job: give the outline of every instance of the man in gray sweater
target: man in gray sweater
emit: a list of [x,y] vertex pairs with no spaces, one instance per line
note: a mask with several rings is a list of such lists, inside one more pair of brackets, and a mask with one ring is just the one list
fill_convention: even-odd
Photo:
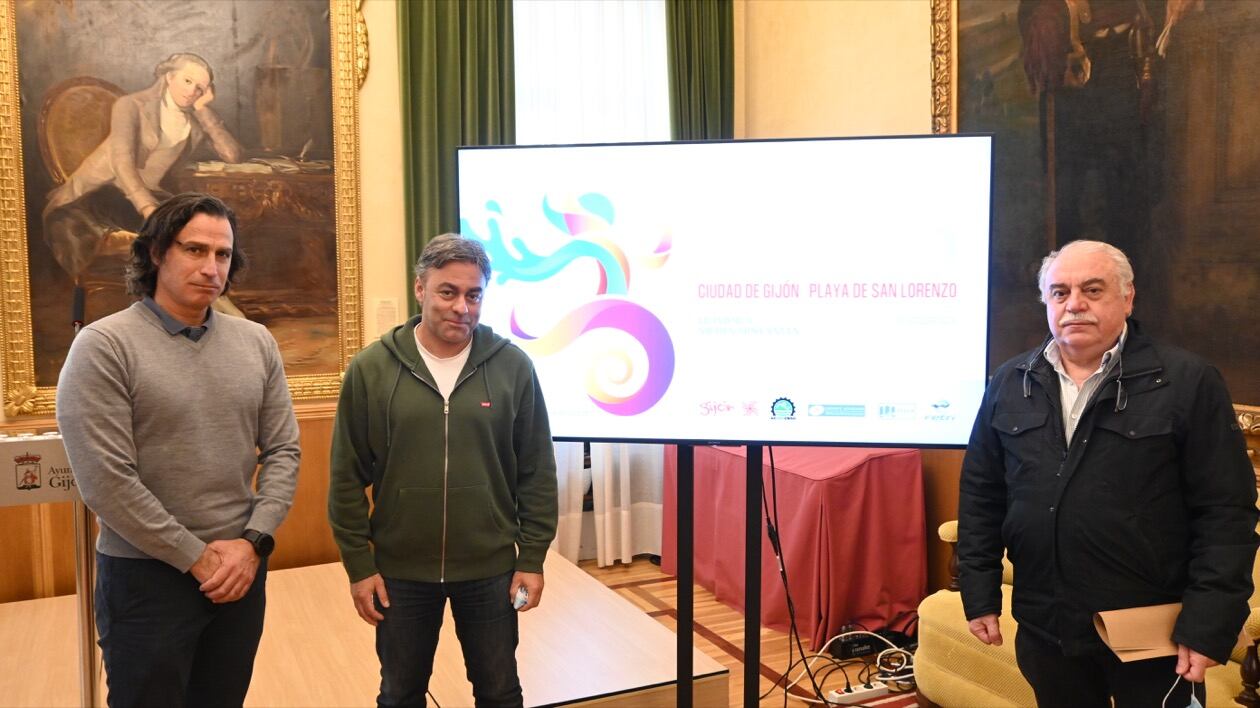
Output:
[[247,692],[264,620],[266,559],[274,544],[271,535],[287,514],[295,491],[299,457],[298,430],[278,348],[268,331],[256,322],[212,313],[210,306],[245,264],[235,239],[235,215],[222,201],[208,195],[182,194],[164,202],[147,218],[134,244],[126,278],[129,291],[144,298],[125,310],[90,324],[76,337],[59,378],[56,415],[83,500],[98,515],[96,618],[112,706],[240,706]]

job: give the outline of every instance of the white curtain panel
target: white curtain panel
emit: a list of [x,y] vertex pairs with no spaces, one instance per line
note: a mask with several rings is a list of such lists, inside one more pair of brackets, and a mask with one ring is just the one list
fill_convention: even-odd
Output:
[[575,563],[579,560],[582,524],[583,500],[586,490],[591,483],[589,471],[584,468],[583,446],[581,442],[556,442],[554,446],[557,471],[558,493],[558,518],[557,533],[551,547],[562,556]]
[[660,445],[608,443],[591,443],[591,472],[595,519],[595,531],[598,566],[606,566],[619,562],[630,563],[636,554],[661,555],[664,448]]
[[513,6],[517,144],[560,144],[606,142],[663,141],[670,140],[665,11],[664,0],[516,0]]

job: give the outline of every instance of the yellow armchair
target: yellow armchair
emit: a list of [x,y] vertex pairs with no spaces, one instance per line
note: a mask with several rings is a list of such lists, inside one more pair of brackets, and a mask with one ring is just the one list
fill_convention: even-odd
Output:
[[[919,607],[918,636],[919,644],[915,654],[915,674],[920,706],[948,708],[995,708],[1035,706],[1036,702],[1031,688],[1020,673],[1015,661],[1014,642],[1019,627],[1011,615],[1011,566],[1004,560],[1002,612],[1003,646],[987,646],[971,635],[957,588],[956,567],[951,564],[954,580],[949,589],[939,591],[923,600]],[[1245,624],[1246,635],[1254,640],[1245,646],[1236,647],[1229,663],[1209,669],[1206,677],[1208,708],[1241,705],[1260,706],[1257,684],[1260,680],[1260,662],[1256,658],[1260,635],[1260,590],[1250,600],[1252,611]],[[950,521],[940,526],[940,539],[951,544],[957,543],[957,521]],[[1253,579],[1260,588],[1260,565],[1253,569]]]

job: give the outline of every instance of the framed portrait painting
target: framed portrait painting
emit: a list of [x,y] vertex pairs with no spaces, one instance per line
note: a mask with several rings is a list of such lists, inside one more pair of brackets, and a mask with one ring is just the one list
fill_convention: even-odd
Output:
[[1154,337],[1201,354],[1222,372],[1236,403],[1260,403],[1260,161],[1260,1],[1250,0],[932,0],[933,118],[935,132],[992,132],[995,137],[990,359],[993,367],[1040,342],[1047,330],[1035,283],[1040,260],[1051,250],[1077,238],[1107,241],[1126,251],[1135,269],[1135,319]]
[[132,242],[145,216],[168,195],[190,191],[210,193],[224,200],[237,214],[236,246],[249,255],[250,268],[214,306],[223,315],[245,317],[266,325],[279,344],[295,398],[334,397],[346,362],[361,345],[357,140],[357,86],[365,55],[361,22],[353,0],[92,0],[0,0],[0,252],[5,415],[50,414],[58,375],[77,328],[130,305],[123,277]]

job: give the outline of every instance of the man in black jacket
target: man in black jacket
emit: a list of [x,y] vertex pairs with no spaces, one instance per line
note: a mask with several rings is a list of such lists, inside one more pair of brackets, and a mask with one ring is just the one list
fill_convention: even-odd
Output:
[[[1255,481],[1228,392],[1217,370],[1195,355],[1147,339],[1131,316],[1134,298],[1133,271],[1125,254],[1107,243],[1079,240],[1046,257],[1038,280],[1051,334],[1043,345],[1000,366],[990,382],[975,423],[961,474],[958,554],[963,603],[971,632],[986,644],[1001,644],[1001,558],[1005,550],[1015,570],[1012,609],[1020,627],[1015,639],[1017,661],[1042,706],[1122,706],[1158,705],[1180,676],[1168,705],[1188,705],[1192,682],[1201,682],[1207,667],[1227,661],[1247,614],[1257,542]],[[1182,602],[1171,639],[1177,646],[1177,655],[1122,664],[1104,645],[1091,623],[1094,612]]]

